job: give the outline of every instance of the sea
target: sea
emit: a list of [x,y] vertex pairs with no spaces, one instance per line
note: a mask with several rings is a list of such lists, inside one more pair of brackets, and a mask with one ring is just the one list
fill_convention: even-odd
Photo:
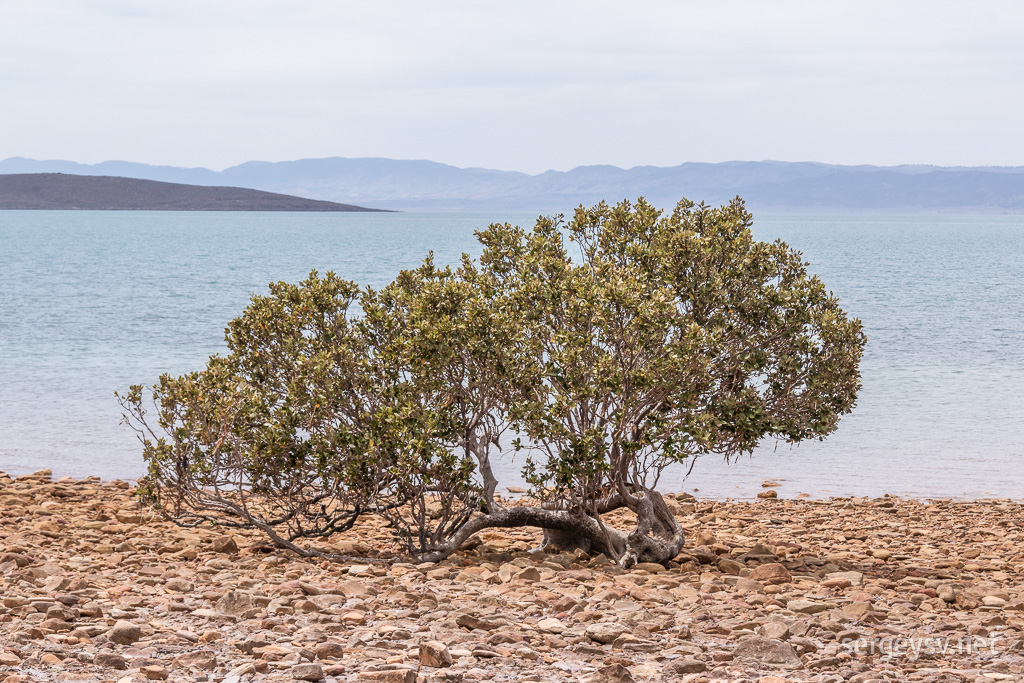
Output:
[[[432,252],[439,263],[455,263],[463,252],[478,253],[474,232],[495,221],[531,225],[537,215],[516,214],[0,211],[0,469],[14,476],[49,468],[55,477],[134,479],[145,473],[139,442],[123,423],[114,393],[136,383],[153,383],[162,374],[200,369],[209,355],[224,351],[223,329],[271,280],[298,281],[315,268],[379,288]],[[869,339],[862,365],[863,385],[856,408],[827,440],[792,445],[767,441],[753,453],[726,461],[712,454],[665,471],[659,489],[717,499],[753,498],[768,480],[781,497],[879,496],[889,494],[913,498],[1024,499],[1024,215],[764,215],[755,217],[754,234],[761,239],[781,239],[800,252],[850,313],[862,319]],[[521,457],[508,452],[498,467],[503,486],[520,486]]]

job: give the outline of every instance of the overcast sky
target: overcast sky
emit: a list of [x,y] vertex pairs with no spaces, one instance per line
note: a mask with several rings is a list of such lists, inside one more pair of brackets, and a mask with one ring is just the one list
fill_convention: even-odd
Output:
[[1024,165],[1024,2],[863,1],[542,2],[371,2],[239,0],[0,0],[0,158],[15,156],[95,162],[114,159],[219,169],[251,159],[274,160],[332,156],[430,159],[452,164],[537,172],[593,164],[670,166],[689,161],[781,159],[856,164]]

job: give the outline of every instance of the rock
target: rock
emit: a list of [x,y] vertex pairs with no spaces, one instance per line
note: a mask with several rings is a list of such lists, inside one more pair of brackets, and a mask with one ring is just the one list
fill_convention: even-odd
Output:
[[763,624],[757,629],[759,634],[766,638],[774,640],[787,640],[791,634],[790,628],[785,623],[777,621],[770,621]]
[[757,493],[757,498],[762,499],[775,499],[778,497],[778,493],[775,490],[770,489],[763,491]]
[[628,668],[619,663],[614,663],[603,667],[594,672],[582,676],[578,679],[580,683],[634,683],[634,679]]
[[759,581],[748,578],[739,578],[734,586],[738,592],[743,592],[764,593],[764,585]]
[[707,665],[702,661],[695,659],[681,659],[671,663],[668,668],[672,673],[679,674],[701,673],[707,670]]
[[235,617],[242,617],[251,610],[254,610],[254,604],[251,596],[245,593],[233,590],[229,590],[215,603],[215,609],[217,613]]
[[234,537],[225,535],[213,539],[211,543],[211,548],[214,552],[228,554],[235,554],[238,552],[239,548]]
[[585,631],[585,635],[592,640],[604,644],[612,643],[622,635],[628,632],[628,629],[620,623],[612,622],[596,622],[587,627]]
[[762,562],[777,562],[779,558],[772,549],[761,543],[756,543],[752,549],[741,555],[739,559],[744,562],[751,560]]
[[851,586],[861,586],[863,582],[863,573],[854,571],[850,571],[848,572],[833,572],[825,575],[825,579],[835,581],[848,581]]
[[49,667],[53,667],[60,666],[63,662],[60,658],[55,655],[51,653],[45,653],[40,658],[40,664]]
[[951,603],[955,602],[957,594],[956,588],[953,585],[945,584],[940,586],[936,589],[937,593],[937,597],[947,603]]
[[140,672],[149,680],[165,680],[169,677],[169,673],[165,667],[158,665],[148,665],[140,668]]
[[819,613],[829,609],[828,605],[803,599],[795,599],[789,601],[786,606],[790,611],[810,615]]
[[215,653],[209,650],[200,650],[198,651],[184,653],[175,658],[174,662],[175,666],[185,668],[195,668],[203,670],[214,670],[217,666],[217,658]]
[[318,644],[315,648],[315,654],[318,659],[339,659],[343,657],[344,649],[340,643],[330,642],[324,642]]
[[785,566],[780,563],[771,563],[767,564],[763,564],[751,570],[747,578],[769,584],[778,585],[792,582],[792,576]]
[[93,659],[93,663],[97,666],[110,669],[123,670],[129,668],[126,659],[121,655],[111,652],[100,651],[96,653]]
[[853,603],[844,604],[841,611],[846,618],[853,620],[860,620],[872,610],[872,605],[867,602],[851,602]]
[[419,660],[421,665],[434,668],[450,667],[453,663],[453,658],[446,644],[439,641],[425,641],[420,643],[419,648]]
[[113,643],[121,645],[129,645],[134,643],[141,639],[141,626],[120,619],[107,633],[108,640]]
[[367,621],[365,613],[357,610],[353,610],[343,614],[341,618],[343,623],[353,626],[358,626],[365,625]]
[[356,681],[360,683],[416,683],[417,679],[416,672],[411,669],[393,669],[395,670],[364,672],[357,673]]
[[461,614],[455,619],[458,626],[472,630],[480,630],[489,631],[497,629],[501,624],[489,621],[467,614]]
[[745,565],[738,561],[724,557],[723,557],[718,559],[717,565],[720,571],[725,574],[736,575],[745,568]]
[[228,672],[228,673],[221,683],[239,683],[243,676],[255,675],[256,671],[256,666],[251,662],[247,662],[236,667]]
[[13,653],[0,651],[0,666],[17,666],[21,663],[21,659]]
[[566,629],[565,625],[559,620],[555,618],[548,618],[540,621],[537,626],[539,630],[547,633],[558,634],[563,633]]
[[316,663],[303,663],[293,666],[290,670],[291,677],[295,680],[310,681],[320,681],[325,677],[321,665]]
[[734,657],[741,657],[754,659],[761,663],[795,666],[800,666],[801,660],[791,645],[782,641],[755,635],[741,637],[733,653]]

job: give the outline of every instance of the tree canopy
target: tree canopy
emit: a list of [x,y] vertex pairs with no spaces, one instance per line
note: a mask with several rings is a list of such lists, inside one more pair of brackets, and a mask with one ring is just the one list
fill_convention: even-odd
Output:
[[[176,378],[163,376],[147,397],[139,385],[122,398],[127,420],[139,431],[149,470],[142,489],[149,500],[183,524],[207,520],[260,527],[278,544],[304,554],[330,554],[303,539],[345,531],[361,514],[379,514],[393,526],[411,554],[430,561],[447,557],[481,529],[530,525],[544,529],[549,543],[606,554],[625,566],[642,561],[667,563],[683,548],[683,531],[655,487],[665,467],[713,452],[728,457],[750,452],[766,437],[792,442],[825,438],[853,407],[860,384],[858,366],[865,341],[860,322],[849,317],[796,251],[783,243],[754,240],[751,216],[739,199],[719,208],[682,200],[670,214],[639,201],[577,209],[571,221],[541,217],[531,230],[497,223],[478,233],[482,255],[442,269],[429,258],[379,291],[316,272],[299,285],[276,283],[227,328],[228,355],[212,357],[204,370]],[[532,486],[530,503],[510,505],[499,500],[495,462],[516,452],[525,456],[521,475]],[[604,523],[607,513],[623,507],[636,513],[636,527],[622,531]]]

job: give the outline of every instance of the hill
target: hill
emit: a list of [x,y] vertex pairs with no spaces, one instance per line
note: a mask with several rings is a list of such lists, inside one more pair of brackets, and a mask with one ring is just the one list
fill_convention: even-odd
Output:
[[60,173],[0,174],[0,209],[113,210],[200,211],[285,211],[308,212],[361,212],[378,210],[358,206],[311,199],[239,187],[199,186],[123,177],[71,175]]
[[248,162],[218,172],[202,168],[179,168],[114,161],[93,165],[14,158],[0,161],[0,173],[64,172],[85,175],[116,175],[198,185],[229,185],[332,201],[397,209],[568,212],[578,205],[644,196],[658,206],[671,206],[682,196],[719,204],[740,194],[752,209],[763,212],[959,212],[1024,213],[1024,167],[844,166],[812,162],[740,161],[717,163],[685,163],[671,167],[642,166],[626,169],[610,166],[585,166],[566,171],[548,171],[537,175],[508,171],[457,167],[430,161],[338,157],[280,162]]

